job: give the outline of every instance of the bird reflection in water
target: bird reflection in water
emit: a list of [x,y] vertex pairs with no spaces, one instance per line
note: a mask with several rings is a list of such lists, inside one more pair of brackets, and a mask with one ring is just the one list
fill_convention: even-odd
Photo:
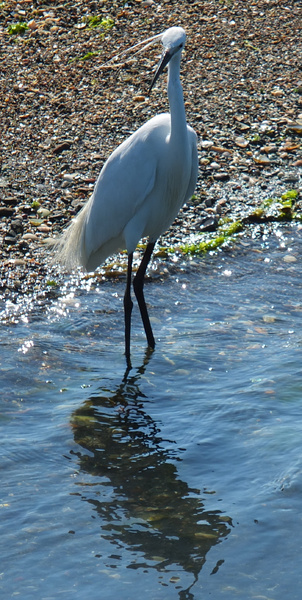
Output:
[[[72,424],[76,443],[88,450],[90,454],[77,453],[81,471],[99,479],[99,485],[86,486],[82,497],[94,506],[101,519],[102,537],[110,541],[117,549],[126,547],[137,555],[127,568],[139,569],[154,568],[161,572],[168,571],[185,572],[193,575],[193,581],[188,589],[178,591],[181,600],[194,598],[190,590],[197,580],[209,550],[230,533],[231,519],[218,511],[206,510],[198,489],[193,489],[178,477],[176,462],[182,460],[179,456],[181,450],[172,446],[176,443],[161,438],[159,426],[148,414],[146,408],[148,400],[140,390],[139,383],[152,353],[147,351],[144,363],[133,376],[127,369],[122,382],[115,391],[103,390],[101,394],[93,396],[74,412]],[[212,567],[215,574],[223,560]]]

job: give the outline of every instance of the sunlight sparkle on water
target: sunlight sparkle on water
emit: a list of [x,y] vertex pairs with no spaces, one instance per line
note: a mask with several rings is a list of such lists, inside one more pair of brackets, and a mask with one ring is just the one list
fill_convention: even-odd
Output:
[[18,352],[22,352],[23,354],[27,354],[27,353],[34,345],[34,341],[32,340],[28,340],[24,342],[20,348],[18,348]]

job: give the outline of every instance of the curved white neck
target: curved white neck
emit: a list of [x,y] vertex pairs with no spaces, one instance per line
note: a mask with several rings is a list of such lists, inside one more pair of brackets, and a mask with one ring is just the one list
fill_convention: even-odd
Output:
[[183,92],[180,80],[180,67],[181,53],[179,52],[173,56],[168,65],[168,95],[171,118],[171,138],[169,139],[177,140],[177,143],[185,143],[187,139],[187,127],[185,109],[183,96]]

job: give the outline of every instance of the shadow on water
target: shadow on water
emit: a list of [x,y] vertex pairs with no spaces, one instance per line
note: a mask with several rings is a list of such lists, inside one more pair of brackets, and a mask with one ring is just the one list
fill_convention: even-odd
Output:
[[[175,450],[172,442],[161,437],[159,427],[146,410],[148,399],[139,389],[140,380],[151,357],[147,352],[143,364],[134,375],[127,370],[121,383],[115,390],[90,397],[81,407],[73,413],[72,422],[75,442],[90,453],[77,453],[81,471],[92,476],[92,483],[85,485],[85,493],[81,493],[81,498],[94,506],[101,520],[102,537],[115,546],[117,552],[126,547],[135,557],[127,566],[132,569],[155,569],[159,572],[183,571],[193,576],[193,583],[186,589],[177,586],[181,600],[194,598],[191,591],[205,562],[208,551],[229,534],[232,523],[231,519],[218,511],[206,510],[198,489],[193,489],[179,478],[175,462],[180,460],[179,449]],[[223,561],[218,561],[212,572],[216,573]],[[170,581],[177,584],[179,577],[172,577]]]

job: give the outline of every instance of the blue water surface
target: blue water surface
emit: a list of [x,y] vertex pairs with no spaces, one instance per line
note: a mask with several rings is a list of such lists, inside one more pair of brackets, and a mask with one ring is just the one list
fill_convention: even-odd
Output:
[[239,241],[231,250],[186,261],[168,272],[151,277],[144,287],[156,340],[155,352],[148,352],[137,308],[133,310],[132,369],[126,372],[123,344],[123,303],[124,281],[97,281],[88,289],[73,287],[40,309],[19,313],[16,307],[3,306],[0,349],[2,389],[0,404],[1,509],[0,592],[2,598],[96,600],[118,598],[128,600],[142,596],[147,600],[253,599],[300,600],[302,580],[302,521],[301,504],[302,482],[302,392],[301,273],[302,238],[300,229],[287,228],[265,240]]

